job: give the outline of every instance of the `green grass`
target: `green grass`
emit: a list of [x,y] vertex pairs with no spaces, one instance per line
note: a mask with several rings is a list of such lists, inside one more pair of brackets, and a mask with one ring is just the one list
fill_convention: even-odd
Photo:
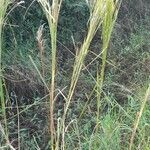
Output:
[[4,1],[6,0],[2,0],[0,6],[0,103],[1,101],[0,106],[1,106],[0,113],[1,111],[0,116],[1,119],[2,117],[1,121],[2,120],[1,128],[4,128],[2,129],[1,129],[4,136],[4,139],[8,141],[7,124],[6,116],[5,103],[5,97],[3,87],[4,87],[3,85],[3,81],[2,66],[2,32],[5,19],[5,17],[8,5],[10,4],[10,1],[8,0]]
[[[29,38],[28,43],[22,42],[16,42],[11,46],[5,48],[5,40],[2,44],[5,51],[2,52],[3,56],[3,63],[4,73],[6,88],[8,91],[8,95],[1,94],[2,107],[0,108],[2,121],[0,121],[0,149],[8,148],[13,149],[43,149],[68,150],[72,149],[83,150],[111,150],[141,149],[148,150],[150,147],[150,124],[149,119],[150,115],[149,98],[150,94],[149,79],[149,75],[150,71],[148,66],[150,65],[149,48],[149,37],[148,22],[147,18],[141,23],[135,23],[135,32],[131,33],[127,40],[122,39],[122,35],[118,31],[117,17],[120,6],[120,1],[109,1],[97,0],[94,4],[89,3],[88,8],[90,12],[84,39],[77,46],[75,37],[69,37],[73,39],[74,54],[72,48],[60,44],[59,38],[63,36],[58,34],[59,23],[59,19],[64,1],[55,0],[51,1],[51,3],[47,0],[38,0],[39,5],[47,19],[47,24],[43,24],[39,23],[34,29],[39,29]],[[58,60],[65,48],[65,55],[71,56],[65,59],[65,63]],[[83,5],[77,5],[73,4],[76,10]],[[13,106],[11,99],[16,100]],[[59,63],[64,63],[62,67]],[[13,92],[16,96],[12,97]],[[20,40],[16,38],[15,41]]]

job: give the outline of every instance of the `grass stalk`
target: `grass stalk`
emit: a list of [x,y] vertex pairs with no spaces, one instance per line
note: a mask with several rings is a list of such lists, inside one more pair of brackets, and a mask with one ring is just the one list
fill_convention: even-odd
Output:
[[95,3],[95,4],[91,13],[91,15],[89,19],[89,26],[87,35],[82,45],[78,54],[76,55],[75,59],[74,68],[73,66],[73,71],[71,79],[71,82],[68,94],[67,100],[67,104],[66,106],[64,115],[66,115],[71,100],[77,83],[79,76],[81,72],[82,67],[86,56],[87,56],[90,44],[95,34],[102,22],[103,17],[102,17],[104,14],[105,3],[103,0],[97,0]]
[[[75,61],[70,87],[67,100],[67,104],[65,109],[64,116],[66,115],[71,100],[77,83],[79,77],[83,64],[85,58],[88,52],[89,47],[92,40],[96,32],[102,23],[102,37],[103,41],[102,54],[102,67],[100,75],[100,79],[97,84],[98,84],[98,90],[99,92],[102,87],[102,85],[104,78],[104,73],[106,62],[107,51],[106,51],[109,44],[110,37],[112,30],[114,24],[117,17],[117,15],[118,9],[114,8],[118,5],[118,1],[115,1],[115,2],[112,0],[110,1],[98,0],[94,2],[92,7],[91,8],[91,15],[89,21],[89,27],[88,31],[87,36],[84,41],[82,45],[78,55],[76,56]],[[99,113],[99,103],[98,105],[98,115]],[[100,91],[98,97],[100,97]]]
[[7,9],[8,5],[10,4],[10,0],[1,0],[0,5],[0,97],[1,105],[2,117],[4,121],[4,129],[6,134],[7,132],[7,122],[6,118],[5,105],[4,91],[3,86],[2,67],[2,33],[4,22]]
[[[72,75],[71,82],[68,94],[67,101],[63,117],[63,131],[65,127],[65,118],[67,113],[68,107],[69,109],[70,102],[72,98],[76,85],[79,78],[84,61],[85,57],[87,56],[90,44],[94,36],[101,24],[103,24],[102,30],[106,30],[108,31],[104,33],[103,32],[104,39],[106,41],[103,41],[103,50],[105,51],[103,54],[103,65],[102,63],[103,68],[101,72],[100,79],[101,77],[101,83],[102,83],[104,75],[104,71],[106,58],[106,50],[108,46],[108,43],[110,38],[110,34],[112,30],[112,21],[114,24],[114,20],[110,20],[115,18],[111,17],[117,15],[113,13],[115,12],[114,6],[118,1],[116,3],[113,1],[97,0],[95,1],[94,1],[93,5],[90,9],[91,14],[89,20],[89,26],[87,35],[81,47],[79,52],[76,56]],[[63,140],[64,142],[64,137],[63,138],[62,142]],[[109,27],[109,29],[106,28]],[[104,35],[104,34],[108,34],[106,35]],[[62,134],[64,135],[64,133]],[[109,12],[110,11],[112,12]],[[109,17],[111,18],[108,18]],[[63,144],[64,146],[64,143]]]
[[133,146],[134,138],[136,134],[137,129],[140,122],[140,120],[144,111],[144,109],[148,100],[150,99],[150,83],[149,86],[146,92],[143,102],[142,102],[140,110],[137,115],[133,130],[132,131],[132,132],[129,145],[129,150],[131,150]]
[[43,10],[47,18],[49,26],[50,31],[51,49],[51,77],[50,94],[50,117],[49,122],[50,120],[50,125],[51,143],[51,148],[54,149],[55,132],[54,123],[54,116],[53,118],[54,111],[53,113],[54,107],[54,102],[55,92],[54,94],[55,89],[55,85],[56,67],[56,60],[57,42],[57,27],[58,19],[60,8],[62,1],[63,0],[52,0],[51,4],[49,0],[38,0],[39,4],[40,3]]
[[103,19],[102,26],[102,53],[101,51],[102,55],[102,64],[100,66],[100,72],[96,75],[98,76],[97,79],[96,88],[97,86],[96,90],[97,96],[97,125],[98,123],[100,112],[100,100],[102,92],[103,82],[104,82],[105,68],[107,60],[107,51],[109,44],[111,36],[111,35],[115,22],[116,21],[119,8],[121,1],[118,1],[118,0],[114,2],[114,0],[110,0],[112,1],[106,1],[106,12]]
[[[62,144],[63,150],[65,146],[64,142],[65,122],[66,115],[77,83],[86,55],[87,56],[90,44],[95,34],[99,28],[102,23],[102,37],[103,43],[102,52],[103,50],[102,57],[102,67],[101,72],[99,76],[100,79],[97,84],[99,84],[98,89],[99,92],[102,88],[102,84],[104,79],[104,73],[106,61],[107,52],[107,48],[109,43],[110,37],[115,20],[117,15],[118,9],[114,8],[117,6],[118,1],[112,1],[114,0],[109,1],[101,0],[95,0],[91,8],[90,9],[91,14],[90,15],[89,22],[89,26],[88,30],[87,35],[82,45],[78,54],[76,54],[71,81],[68,94],[67,96],[67,100],[66,105],[64,111],[62,124],[63,128],[62,135]],[[51,42],[52,56],[51,81],[50,104],[50,124],[51,138],[52,146],[54,143],[54,131],[55,133],[53,116],[54,96],[55,85],[56,67],[56,52],[57,44],[56,46],[57,34],[57,27],[59,12],[61,4],[61,1],[57,0],[53,0],[51,3],[47,0],[38,0],[38,1],[41,5],[46,15],[49,25]],[[99,103],[97,109],[99,113]],[[100,97],[101,93],[100,91],[98,97]]]

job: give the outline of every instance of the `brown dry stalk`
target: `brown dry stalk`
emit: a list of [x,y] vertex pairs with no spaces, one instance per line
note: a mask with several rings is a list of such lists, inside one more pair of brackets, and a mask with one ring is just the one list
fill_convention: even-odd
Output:
[[44,24],[42,25],[38,28],[36,39],[37,39],[37,45],[40,53],[40,57],[41,69],[41,73],[44,78],[45,74],[44,61],[44,46],[45,40],[43,38],[43,30]]
[[53,110],[54,108],[55,90],[55,85],[56,67],[56,61],[57,43],[57,26],[59,14],[60,8],[62,1],[63,0],[51,0],[53,1],[45,0],[38,0],[47,18],[49,26],[50,31],[51,49],[51,75],[50,92],[50,117],[49,124],[51,139],[51,149],[55,149],[55,136],[54,119],[54,114]]

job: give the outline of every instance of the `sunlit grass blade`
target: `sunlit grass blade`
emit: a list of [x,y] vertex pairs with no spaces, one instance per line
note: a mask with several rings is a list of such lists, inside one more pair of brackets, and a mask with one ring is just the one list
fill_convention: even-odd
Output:
[[[67,101],[64,113],[63,120],[63,126],[65,126],[65,118],[68,109],[74,92],[78,79],[81,72],[82,67],[86,56],[87,56],[90,44],[95,34],[99,28],[102,23],[102,22],[106,22],[107,17],[106,17],[109,12],[108,13],[110,5],[111,5],[115,4],[113,3],[109,4],[109,2],[104,0],[96,0],[91,8],[90,13],[90,17],[88,22],[89,24],[88,30],[86,38],[85,38],[83,43],[78,54],[77,54],[75,58],[75,62],[73,67],[73,71],[71,79],[71,82],[67,98]],[[113,10],[112,9],[110,13],[112,13]],[[64,138],[63,136],[63,140],[64,142]],[[108,34],[109,32],[105,33]],[[112,7],[114,6],[110,6]],[[109,38],[109,35],[108,36]],[[64,127],[63,128],[64,130]]]
[[68,95],[67,101],[67,105],[65,109],[65,115],[70,104],[70,102],[72,98],[76,85],[81,71],[86,55],[87,56],[90,44],[96,32],[100,26],[102,22],[104,13],[106,12],[104,10],[105,6],[105,2],[101,0],[97,0],[94,6],[89,19],[89,26],[87,35],[81,47],[79,52],[75,58],[75,62],[73,67],[73,71],[71,79],[71,82]]
[[119,8],[121,1],[117,1],[111,0],[110,1],[106,1],[106,12],[103,18],[102,27],[102,49],[100,53],[102,53],[102,63],[99,68],[100,68],[100,72],[97,74],[98,78],[97,76],[97,81],[96,85],[97,87],[96,91],[97,95],[97,121],[99,120],[100,108],[100,100],[102,92],[103,82],[104,82],[105,68],[107,60],[107,51],[109,44],[111,36],[112,31],[116,20],[117,19],[117,15],[119,10]]

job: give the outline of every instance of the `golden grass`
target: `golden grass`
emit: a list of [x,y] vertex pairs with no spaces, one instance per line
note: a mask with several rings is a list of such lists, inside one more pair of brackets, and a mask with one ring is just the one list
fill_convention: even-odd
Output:
[[[100,71],[100,73],[98,73],[98,79],[96,84],[98,101],[100,100],[102,88],[104,77],[105,66],[106,62],[107,50],[109,43],[111,35],[112,30],[116,19],[119,7],[118,6],[120,1],[109,0],[96,0],[91,3],[89,3],[90,5],[90,15],[88,23],[88,28],[87,35],[84,40],[78,52],[75,57],[75,62],[74,62],[72,75],[68,93],[66,98],[64,97],[66,101],[66,106],[65,104],[64,112],[59,130],[59,137],[61,133],[62,137],[61,144],[61,149],[65,149],[65,124],[67,112],[69,107],[80,75],[84,62],[85,59],[89,51],[89,47],[93,38],[100,27],[102,27],[102,39],[103,43],[102,50],[102,63]],[[53,110],[54,104],[54,99],[55,95],[54,93],[55,87],[56,65],[56,57],[57,47],[56,43],[57,35],[57,28],[58,18],[62,1],[60,0],[52,0],[51,4],[49,0],[38,0],[47,18],[49,26],[50,31],[51,49],[51,55],[52,63],[51,61],[52,66],[51,73],[51,78],[50,99],[50,121],[51,141],[52,149],[55,149],[54,143],[61,143],[57,141],[55,141],[56,137],[56,132],[54,126]],[[97,109],[97,118],[99,118],[99,104],[98,102]],[[58,139],[60,140],[60,138],[57,138]],[[86,1],[89,2],[91,1]]]

